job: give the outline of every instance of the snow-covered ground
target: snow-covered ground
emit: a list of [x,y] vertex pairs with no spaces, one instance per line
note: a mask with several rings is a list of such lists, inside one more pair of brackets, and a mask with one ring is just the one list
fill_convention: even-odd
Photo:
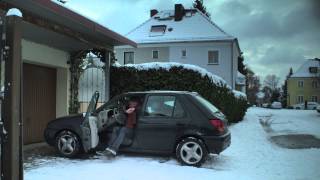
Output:
[[[40,158],[34,161],[35,166],[30,164],[25,164],[25,180],[78,179],[85,180],[106,179],[119,180],[134,179],[159,180],[176,179],[192,180],[199,179],[203,180],[210,179],[236,179],[255,180],[286,179],[290,180],[297,179],[320,179],[320,149],[288,149],[280,147],[270,142],[269,138],[274,135],[293,134],[310,134],[320,138],[320,114],[315,111],[279,110],[274,110],[258,108],[250,108],[247,113],[243,121],[230,127],[232,134],[232,142],[230,147],[218,156],[212,156],[202,168],[198,168],[181,166],[172,158],[168,161],[162,162],[163,158],[157,157],[149,157],[121,155],[113,160],[108,160],[101,157],[96,159],[72,160],[61,158]],[[271,126],[268,130],[262,127],[259,119],[265,120],[270,118]]]

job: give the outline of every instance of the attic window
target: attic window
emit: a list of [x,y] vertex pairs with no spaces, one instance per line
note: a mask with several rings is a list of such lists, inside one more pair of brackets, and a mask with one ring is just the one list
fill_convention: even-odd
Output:
[[318,69],[317,67],[309,67],[309,72],[312,73],[317,73]]
[[161,36],[165,34],[166,28],[168,26],[164,25],[154,25],[156,26],[151,26],[150,35],[151,36]]

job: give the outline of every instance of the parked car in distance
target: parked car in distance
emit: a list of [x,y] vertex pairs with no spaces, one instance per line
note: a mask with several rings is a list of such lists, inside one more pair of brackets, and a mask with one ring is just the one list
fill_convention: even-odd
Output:
[[[317,106],[318,106],[320,105],[316,102],[307,102],[307,110],[316,110]],[[305,109],[305,103],[299,103],[301,104],[297,104],[293,105],[293,109]]]
[[105,149],[112,132],[112,128],[120,123],[118,119],[119,111],[127,102],[133,99],[139,99],[140,108],[138,108],[137,122],[133,134],[127,134],[123,143],[120,147],[120,152],[132,152],[174,155],[181,164],[193,166],[201,166],[209,153],[218,154],[227,148],[231,142],[231,135],[227,126],[227,120],[223,114],[213,105],[197,93],[177,91],[148,91],[146,92],[131,92],[122,94],[115,97],[100,107],[96,109],[99,93],[94,94],[88,108],[87,113],[58,118],[48,124],[45,133],[45,139],[48,144],[56,147],[60,154],[66,157],[74,157],[81,152],[87,153],[92,151]]
[[276,101],[272,103],[271,106],[272,109],[281,109],[282,107],[282,106],[281,102],[278,102]]
[[320,112],[320,105],[318,105],[316,109],[319,114]]
[[267,108],[271,106],[267,103],[263,103],[262,106],[263,108]]

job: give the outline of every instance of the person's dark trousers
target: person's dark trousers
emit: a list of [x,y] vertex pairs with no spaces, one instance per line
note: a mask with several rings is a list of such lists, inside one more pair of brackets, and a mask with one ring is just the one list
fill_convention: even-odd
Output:
[[116,152],[117,152],[126,135],[126,133],[127,133],[129,129],[128,128],[123,126],[124,127],[114,127],[113,130],[111,138],[108,144],[108,148],[109,148],[115,151]]

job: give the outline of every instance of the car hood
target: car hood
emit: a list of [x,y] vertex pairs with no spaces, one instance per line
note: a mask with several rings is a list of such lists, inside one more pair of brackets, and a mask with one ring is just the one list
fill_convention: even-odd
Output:
[[83,113],[79,114],[76,114],[60,117],[48,123],[48,128],[58,128],[68,125],[79,125],[83,122],[84,118],[84,117]]

